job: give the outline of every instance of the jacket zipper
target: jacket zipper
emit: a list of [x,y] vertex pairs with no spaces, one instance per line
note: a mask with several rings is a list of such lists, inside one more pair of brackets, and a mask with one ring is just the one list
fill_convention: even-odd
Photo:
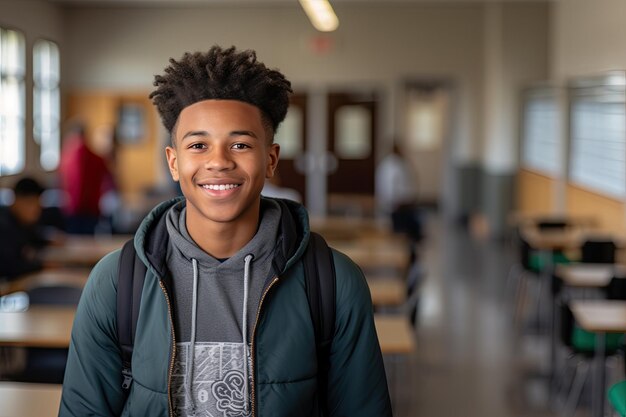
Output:
[[261,298],[257,312],[253,329],[251,347],[251,368],[252,374],[251,393],[251,397],[252,417],[255,417],[256,413],[255,400],[256,389],[255,388],[255,338],[257,326],[261,311],[264,300],[270,289],[280,280],[276,275],[270,283],[264,292]]
[[168,403],[168,414],[170,417],[173,416],[173,407],[171,397],[171,380],[173,372],[174,364],[174,360],[176,353],[176,344],[172,312],[169,296],[162,281],[163,280],[159,280],[159,284],[163,292],[166,299],[168,310],[168,318],[169,318],[172,336],[172,354],[170,358],[170,361],[168,373],[167,387]]

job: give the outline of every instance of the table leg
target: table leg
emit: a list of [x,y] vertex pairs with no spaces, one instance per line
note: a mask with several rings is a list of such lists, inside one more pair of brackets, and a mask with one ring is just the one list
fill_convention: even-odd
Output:
[[600,331],[596,336],[595,356],[596,361],[595,380],[593,384],[592,395],[593,393],[592,401],[593,417],[604,417],[606,373],[605,359],[606,339],[606,333]]

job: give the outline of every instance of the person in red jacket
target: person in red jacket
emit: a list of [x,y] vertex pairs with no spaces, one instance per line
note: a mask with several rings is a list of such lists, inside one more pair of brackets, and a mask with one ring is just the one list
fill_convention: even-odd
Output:
[[67,219],[67,232],[77,234],[94,234],[100,215],[100,198],[112,185],[112,177],[104,158],[93,152],[89,147],[87,143],[85,130],[83,124],[75,124],[68,132],[64,144],[59,171],[61,187],[66,193],[67,200],[63,208]]

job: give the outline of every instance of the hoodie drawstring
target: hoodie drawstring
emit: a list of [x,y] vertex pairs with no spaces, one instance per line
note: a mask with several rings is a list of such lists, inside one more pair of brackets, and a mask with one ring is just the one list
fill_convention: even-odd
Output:
[[243,306],[242,338],[243,339],[244,359],[244,409],[247,414],[249,406],[249,390],[248,383],[249,385],[248,374],[248,349],[247,336],[248,296],[249,282],[250,266],[254,257],[252,254],[248,254],[244,259],[244,283]]
[[198,279],[198,263],[196,259],[192,259],[193,273],[192,312],[191,336],[187,358],[185,384],[186,382],[186,390],[193,414],[195,414],[195,400],[192,393],[193,373],[195,354],[196,327],[197,311],[197,301]]

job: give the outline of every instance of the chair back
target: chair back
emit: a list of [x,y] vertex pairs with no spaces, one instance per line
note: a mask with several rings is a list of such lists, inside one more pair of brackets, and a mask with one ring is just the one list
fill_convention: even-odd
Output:
[[611,240],[586,240],[581,247],[581,262],[592,263],[615,263],[616,244]]
[[563,229],[569,226],[568,222],[564,220],[544,220],[536,222],[536,225],[538,229],[543,231],[548,230],[559,229]]
[[66,306],[77,305],[79,301],[82,292],[82,288],[68,285],[51,285],[47,286],[40,286],[29,289],[27,292],[29,299],[29,304],[34,305],[51,305]]
[[606,288],[606,295],[607,299],[614,300],[626,300],[626,277],[622,276],[614,276],[609,283]]

